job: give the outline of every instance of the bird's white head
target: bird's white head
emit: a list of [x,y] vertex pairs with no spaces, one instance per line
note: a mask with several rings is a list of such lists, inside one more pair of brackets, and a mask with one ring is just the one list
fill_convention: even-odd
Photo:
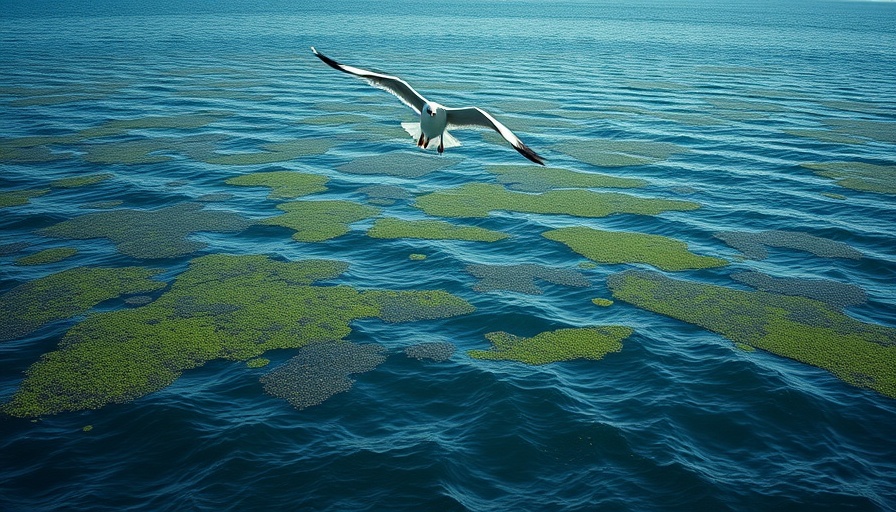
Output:
[[424,105],[424,113],[427,114],[432,117],[435,117],[438,107],[439,106],[428,103]]

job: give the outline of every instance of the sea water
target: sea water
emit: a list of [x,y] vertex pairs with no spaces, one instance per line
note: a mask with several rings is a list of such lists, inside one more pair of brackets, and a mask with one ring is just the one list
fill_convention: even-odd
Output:
[[[896,400],[822,368],[740,344],[714,331],[619,300],[608,287],[609,277],[630,269],[657,270],[649,261],[593,262],[543,233],[573,227],[659,235],[683,241],[694,254],[725,259],[725,267],[663,271],[669,277],[748,291],[754,288],[731,277],[741,272],[799,294],[833,281],[858,294],[842,313],[865,323],[896,329],[896,210],[893,191],[896,144],[896,3],[807,0],[727,2],[716,0],[349,2],[68,2],[0,0],[0,192],[26,191],[26,199],[0,209],[0,294],[68,269],[140,266],[169,288],[200,255],[265,255],[278,262],[325,258],[348,263],[348,271],[323,283],[363,290],[443,290],[471,303],[474,313],[407,323],[355,319],[347,342],[380,345],[384,360],[373,370],[351,374],[352,387],[306,409],[266,393],[261,378],[297,355],[297,349],[270,350],[266,367],[249,369],[243,359],[211,358],[152,393],[92,409],[0,419],[0,507],[4,510],[889,510],[896,508]],[[309,51],[311,45],[338,61],[403,77],[423,95],[447,106],[478,106],[491,112],[556,169],[631,179],[632,188],[584,188],[693,203],[695,208],[597,217],[499,208],[475,218],[436,217],[420,210],[418,197],[481,183],[528,195],[575,187],[518,181],[544,172],[492,134],[454,130],[462,145],[441,155],[420,152],[399,125],[416,117],[394,97],[324,65]],[[468,351],[492,348],[486,334],[503,331],[524,338],[564,328],[623,325],[634,332],[605,357],[535,365],[473,358]],[[11,401],[32,366],[90,316],[144,307],[163,296],[168,288],[100,301],[0,342],[0,400]],[[267,223],[290,200],[341,200],[379,209],[323,241],[294,240],[295,230]],[[57,237],[47,228],[88,215],[121,211],[178,212],[162,225],[192,222],[199,211],[240,218],[226,230],[221,216],[178,235],[151,236],[133,217],[110,217],[131,245],[102,236]],[[368,237],[369,228],[381,217],[441,221],[510,235],[495,242]],[[238,176],[275,170],[325,176],[325,189],[297,198],[268,197],[272,189],[226,184]],[[717,233],[774,233],[791,242],[761,246],[757,254],[730,246]],[[808,251],[787,233],[808,235],[859,252],[859,257],[829,257]],[[447,360],[415,359],[403,351],[423,342],[455,347]],[[512,277],[537,267],[541,276],[578,275],[574,283],[537,277],[521,284]],[[473,265],[494,267],[497,281],[485,286],[470,270]],[[503,181],[499,166],[527,166],[521,179]],[[27,256],[62,248],[75,249],[41,264]],[[594,298],[616,299],[608,308],[594,305]],[[824,165],[847,162],[839,176]]]

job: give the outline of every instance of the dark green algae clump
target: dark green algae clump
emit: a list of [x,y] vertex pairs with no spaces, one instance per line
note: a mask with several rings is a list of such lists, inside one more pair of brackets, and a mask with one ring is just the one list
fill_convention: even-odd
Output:
[[827,370],[849,384],[869,388],[896,399],[896,329],[853,319],[822,302],[802,297],[780,295],[761,291],[745,291],[720,286],[670,278],[656,272],[642,271],[626,271],[609,277],[608,284],[615,298],[645,309],[696,325],[720,334],[734,342],[765,350],[772,353]]
[[479,227],[471,226],[460,226],[438,220],[408,220],[388,217],[378,219],[368,232],[368,236],[375,238],[393,239],[400,238],[409,238],[435,240],[457,240],[491,242],[509,238],[508,234]]
[[699,208],[699,204],[687,201],[639,197],[615,192],[596,192],[580,189],[553,190],[538,194],[533,194],[511,191],[498,184],[470,183],[456,188],[437,191],[417,198],[415,205],[430,215],[446,217],[486,217],[492,211],[508,211],[544,214],[564,214],[582,217],[603,217],[618,213],[627,213],[647,215],[655,215],[668,211],[687,211]]
[[272,349],[299,348],[312,342],[340,340],[351,332],[350,321],[378,317],[388,321],[416,321],[468,313],[475,309],[468,303],[444,291],[360,291],[347,286],[314,286],[315,281],[336,277],[347,269],[347,263],[327,260],[277,261],[265,256],[210,255],[195,259],[159,298],[143,307],[93,314],[67,332],[56,350],[44,355],[28,369],[23,383],[1,410],[13,416],[30,417],[101,407],[111,403],[125,403],[170,385],[185,370],[197,367],[212,359],[251,360]]
[[231,185],[259,187],[267,187],[271,189],[268,198],[273,199],[289,199],[327,190],[326,184],[329,180],[325,176],[289,171],[270,171],[245,174],[228,179],[224,182]]
[[623,326],[598,326],[600,327],[572,328],[543,332],[531,338],[522,337],[501,331],[486,334],[486,338],[494,345],[491,350],[471,350],[467,352],[472,358],[495,360],[512,360],[533,365],[538,365],[561,361],[580,359],[600,360],[608,353],[621,351],[622,341],[630,336],[633,332],[631,328]]
[[293,239],[302,242],[320,242],[341,236],[349,232],[349,224],[375,216],[380,212],[378,208],[349,201],[339,200],[318,200],[316,201],[297,201],[279,204],[277,208],[285,212],[284,214],[263,220],[260,224],[281,226],[294,230]]
[[40,234],[71,239],[107,238],[113,241],[120,252],[132,257],[145,259],[178,257],[192,253],[205,247],[205,243],[186,239],[190,234],[203,231],[232,233],[245,230],[252,222],[235,213],[219,210],[205,210],[200,203],[183,203],[155,210],[142,210],[122,209],[85,214],[41,230]]

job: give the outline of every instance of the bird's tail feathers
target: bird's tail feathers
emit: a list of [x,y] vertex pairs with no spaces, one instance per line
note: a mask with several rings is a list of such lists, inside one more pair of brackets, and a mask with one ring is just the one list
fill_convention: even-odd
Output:
[[[422,133],[419,122],[402,122],[401,126],[415,141],[419,139]],[[444,131],[442,136],[444,148],[448,148],[460,146],[462,143],[447,131]],[[426,149],[435,149],[439,143],[438,136],[429,141]]]

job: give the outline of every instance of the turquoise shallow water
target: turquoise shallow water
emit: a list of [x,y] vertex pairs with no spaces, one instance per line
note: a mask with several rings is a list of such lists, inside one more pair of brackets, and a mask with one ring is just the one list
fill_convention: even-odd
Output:
[[[343,2],[337,7],[271,3],[263,9],[236,1],[185,6],[154,1],[137,5],[0,1],[0,191],[42,190],[25,204],[0,208],[0,293],[69,268],[142,266],[160,270],[156,278],[170,284],[196,256],[263,254],[286,260],[327,257],[351,264],[345,274],[325,282],[363,289],[446,290],[475,305],[473,314],[409,323],[355,320],[347,341],[384,345],[386,360],[374,370],[353,376],[354,387],[302,411],[265,392],[258,378],[296,355],[296,350],[270,350],[266,369],[218,358],[186,372],[171,385],[129,403],[27,419],[0,416],[0,510],[427,510],[891,510],[896,508],[896,400],[846,383],[825,370],[762,351],[744,352],[719,334],[621,302],[597,308],[591,298],[612,298],[606,278],[643,263],[579,266],[588,260],[541,233],[574,226],[662,235],[684,241],[692,252],[731,260],[725,267],[666,273],[672,277],[749,290],[730,275],[750,270],[781,278],[823,279],[860,287],[867,300],[845,310],[857,320],[896,328],[896,211],[893,194],[848,188],[802,164],[838,162],[896,166],[896,5],[888,2],[646,2],[444,2],[419,15],[414,2]],[[413,197],[470,183],[498,183],[488,166],[529,164],[511,148],[477,131],[454,132],[464,145],[424,159],[398,125],[414,115],[391,96],[324,66],[309,52],[310,45],[341,61],[402,76],[426,96],[450,106],[478,105],[494,113],[554,167],[645,180],[644,188],[593,190],[699,203],[699,209],[648,215],[619,214],[596,218],[500,211],[485,218],[439,219],[510,234],[499,242],[370,238],[366,233],[377,216],[428,219]],[[153,211],[189,202],[243,217],[247,224],[281,213],[269,189],[228,185],[225,180],[255,171],[292,170],[329,177],[326,190],[307,197],[372,203],[364,187],[386,184],[403,189],[399,199],[374,202],[382,213],[350,225],[349,233],[323,242],[295,242],[287,228],[260,225],[195,232],[183,252],[148,258],[101,238],[69,239],[48,236],[40,230],[86,214],[126,209]],[[578,360],[538,366],[470,358],[466,351],[489,348],[485,333],[504,330],[524,337],[562,328],[613,324],[634,329],[621,350],[598,361]],[[85,317],[77,314],[0,343],[0,401],[12,398],[27,369]],[[580,272],[591,284],[577,287],[537,280],[541,294],[479,290],[466,266],[534,264]],[[749,257],[713,234],[769,230],[805,233],[850,246],[861,258],[824,257],[793,248],[768,246],[766,258]],[[405,347],[431,341],[452,342],[458,350],[444,363],[407,358]],[[73,246],[79,252],[54,264],[22,265],[19,259],[45,249]],[[93,185],[65,188],[54,180],[102,173],[112,176]],[[115,297],[92,308],[93,313],[140,307]]]

